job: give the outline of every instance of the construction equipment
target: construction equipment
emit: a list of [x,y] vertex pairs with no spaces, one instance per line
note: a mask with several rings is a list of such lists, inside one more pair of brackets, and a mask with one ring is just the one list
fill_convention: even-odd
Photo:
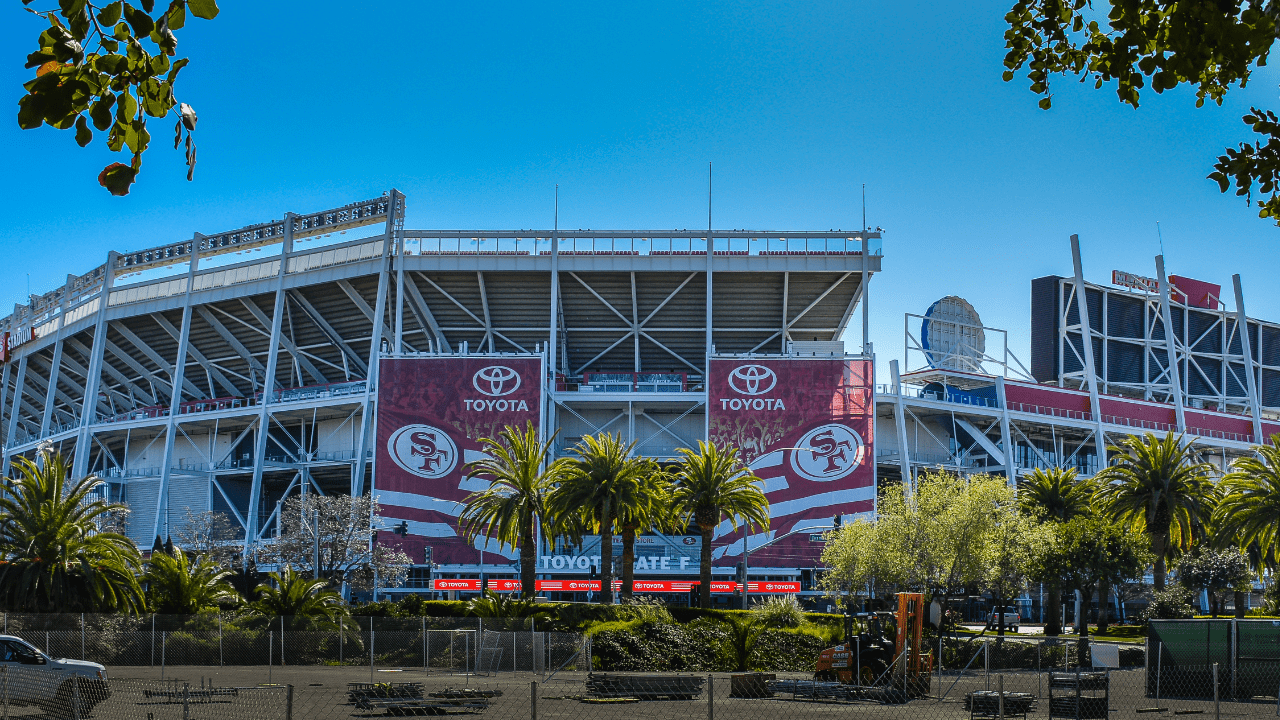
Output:
[[845,643],[822,651],[816,664],[815,681],[834,681],[864,687],[885,687],[899,690],[907,697],[919,697],[928,693],[933,663],[932,653],[922,652],[923,617],[927,610],[922,593],[897,593],[898,608],[896,613],[869,613],[864,617],[863,631],[855,637],[846,637]]

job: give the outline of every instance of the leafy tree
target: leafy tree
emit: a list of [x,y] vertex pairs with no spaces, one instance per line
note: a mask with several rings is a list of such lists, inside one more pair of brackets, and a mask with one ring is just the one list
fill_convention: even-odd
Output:
[[[1084,603],[1089,603],[1096,591],[1134,577],[1142,572],[1151,560],[1144,535],[1128,531],[1101,515],[1077,516],[1070,521],[1052,527],[1056,536],[1052,541],[1038,545],[1031,559],[1030,574],[1035,578],[1059,578],[1063,588],[1080,591]],[[1088,613],[1081,612],[1082,626],[1078,629],[1081,645],[1087,644],[1088,628]],[[1103,589],[1103,609],[1099,615],[1099,631],[1106,630],[1105,600],[1107,593]]]
[[710,609],[711,593],[712,541],[716,527],[723,520],[727,520],[736,532],[741,524],[747,531],[753,525],[762,530],[769,526],[769,502],[757,484],[761,482],[742,462],[735,447],[722,448],[712,443],[699,441],[697,452],[687,448],[680,448],[681,458],[672,471],[673,485],[672,506],[677,516],[697,526],[702,538],[699,593],[700,607]]
[[211,557],[199,557],[193,562],[189,561],[187,555],[178,548],[173,555],[163,552],[153,553],[143,578],[147,586],[147,593],[152,611],[157,613],[194,615],[226,605],[234,605],[240,601],[240,596],[227,580],[232,571],[221,566]]
[[1177,566],[1177,578],[1179,583],[1190,590],[1204,590],[1209,594],[1211,614],[1215,618],[1221,613],[1222,601],[1221,594],[1225,591],[1235,591],[1248,587],[1253,575],[1250,570],[1248,560],[1244,553],[1235,547],[1222,550],[1199,547],[1180,561]]
[[1270,443],[1253,447],[1255,455],[1239,458],[1232,463],[1231,471],[1224,476],[1221,485],[1222,495],[1213,518],[1222,533],[1232,538],[1238,547],[1256,546],[1260,563],[1274,571],[1280,548],[1280,446],[1280,435],[1272,435]]
[[338,593],[326,589],[328,582],[323,579],[311,579],[295,571],[290,565],[284,565],[281,571],[270,573],[271,582],[259,585],[256,589],[259,598],[248,606],[252,614],[258,617],[278,622],[284,617],[285,629],[296,630],[322,629],[327,630],[338,629],[347,614],[346,606]]
[[670,528],[675,524],[670,498],[671,486],[665,474],[660,471],[656,463],[647,460],[647,471],[638,477],[634,491],[633,502],[617,505],[618,523],[622,538],[622,581],[620,594],[623,601],[631,601],[634,596],[633,590],[635,561],[635,541],[637,534]]
[[1048,542],[1053,530],[1020,512],[1013,501],[992,507],[992,518],[983,542],[981,587],[990,592],[997,611],[997,634],[1001,643],[1005,634],[1004,607],[1025,588],[1028,575],[1033,566],[1033,557]]
[[[1044,522],[1064,522],[1091,512],[1095,486],[1093,482],[1079,480],[1075,469],[1055,468],[1045,470],[1037,468],[1019,481],[1018,500],[1023,512]],[[1061,605],[1061,587],[1055,578],[1046,582],[1048,611],[1045,633],[1048,637],[1061,635],[1061,617],[1057,610]]]
[[1110,516],[1125,526],[1147,534],[1154,557],[1154,586],[1157,591],[1165,588],[1166,562],[1175,548],[1187,549],[1191,546],[1197,526],[1210,516],[1214,506],[1215,491],[1209,478],[1214,468],[1196,460],[1194,449],[1179,436],[1170,431],[1163,437],[1148,433],[1141,437],[1127,436],[1109,450],[1117,455],[1110,465],[1095,476],[1100,486],[1097,496]]
[[[1016,72],[1025,69],[1032,93],[1043,96],[1038,105],[1045,110],[1051,108],[1050,78],[1055,75],[1079,77],[1080,83],[1092,78],[1095,89],[1114,82],[1119,101],[1138,108],[1140,91],[1148,85],[1158,94],[1185,84],[1195,86],[1198,108],[1208,99],[1220,105],[1231,85],[1245,86],[1256,68],[1265,65],[1276,35],[1277,3],[1257,0],[1108,0],[1109,12],[1097,11],[1089,0],[1018,0],[1004,18],[1010,27],[1005,33],[1006,48],[1004,81],[1012,81]],[[1238,195],[1251,199],[1254,185],[1270,198],[1259,202],[1259,217],[1276,219],[1280,225],[1280,197],[1277,193],[1277,179],[1280,175],[1280,124],[1273,113],[1253,107],[1243,119],[1263,140],[1243,144],[1219,157],[1209,178],[1217,181],[1224,194],[1235,183]]]
[[732,653],[736,671],[744,672],[749,670],[749,660],[762,635],[767,628],[752,616],[729,615],[724,618],[728,633],[727,644]]
[[1179,584],[1173,584],[1165,590],[1154,592],[1148,605],[1141,615],[1143,622],[1153,619],[1188,619],[1193,617],[1194,609],[1191,605],[1191,594],[1185,587]]
[[145,609],[145,599],[137,577],[141,562],[137,548],[126,536],[98,530],[97,521],[122,510],[124,506],[103,501],[96,493],[101,481],[93,476],[70,480],[67,461],[47,443],[40,445],[35,462],[19,455],[11,460],[19,476],[0,481],[0,602],[6,610],[25,612],[138,612]]
[[376,579],[380,587],[394,587],[402,584],[407,575],[411,560],[401,549],[369,542],[374,528],[382,526],[377,500],[368,496],[331,495],[309,494],[289,496],[282,505],[279,536],[271,546],[265,546],[259,554],[261,562],[287,565],[314,574],[313,561],[316,538],[315,520],[319,519],[320,577],[338,586],[343,584],[356,589],[371,589]]
[[176,532],[179,545],[184,551],[194,554],[197,558],[206,559],[218,566],[231,568],[242,552],[242,530],[237,530],[228,514],[214,511],[205,511],[195,512],[187,507],[185,518],[180,529]]
[[22,129],[33,129],[45,124],[63,130],[75,128],[75,140],[82,148],[92,142],[93,132],[88,125],[107,133],[106,146],[117,153],[127,146],[133,157],[128,165],[118,162],[108,165],[98,176],[99,183],[114,195],[127,195],[141,168],[141,157],[151,141],[146,118],[163,118],[172,114],[176,118],[174,148],[179,146],[185,128],[187,177],[191,181],[196,161],[196,147],[191,138],[198,118],[190,105],[176,101],[173,89],[179,72],[188,62],[188,58],[176,58],[177,38],[174,31],[184,27],[188,12],[197,18],[212,19],[220,12],[214,0],[174,0],[157,12],[154,0],[104,2],[98,6],[87,0],[60,0],[58,10],[28,11],[44,19],[50,26],[37,36],[37,50],[27,56],[26,68],[36,68],[36,77],[23,85],[26,95],[19,100],[18,124]]
[[507,425],[496,438],[481,439],[486,457],[471,464],[470,469],[479,477],[490,480],[490,487],[467,497],[458,522],[469,542],[482,534],[519,550],[521,571],[522,595],[528,599],[536,596],[537,529],[541,527],[546,535],[551,535],[547,501],[554,484],[560,477],[563,463],[548,463],[554,435],[544,443],[538,441],[538,433],[531,422],[522,431]]
[[612,550],[613,534],[620,517],[643,512],[645,507],[656,500],[644,487],[655,468],[651,460],[633,456],[635,443],[627,445],[619,435],[603,433],[597,436],[585,436],[573,449],[574,456],[562,459],[563,467],[559,485],[549,496],[548,503],[557,529],[576,543],[581,543],[584,534],[596,533],[600,536],[602,603],[613,603],[612,582],[614,575]]

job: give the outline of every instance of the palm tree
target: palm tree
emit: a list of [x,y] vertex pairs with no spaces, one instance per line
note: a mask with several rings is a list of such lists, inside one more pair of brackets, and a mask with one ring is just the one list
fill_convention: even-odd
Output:
[[476,475],[489,479],[492,484],[486,490],[468,495],[458,523],[469,543],[481,534],[518,549],[520,554],[522,596],[528,598],[536,597],[537,528],[541,526],[545,533],[548,529],[547,497],[560,474],[561,463],[547,463],[554,435],[544,443],[538,441],[538,432],[529,422],[523,431],[507,426],[499,434],[499,439],[485,438],[481,440],[486,457],[469,465]]
[[639,476],[630,502],[617,505],[618,523],[622,537],[622,573],[621,596],[624,601],[630,601],[633,597],[635,556],[634,548],[637,535],[652,530],[662,530],[674,524],[670,501],[670,483],[655,463],[649,461],[647,472]]
[[702,540],[700,564],[700,606],[705,609],[710,607],[711,572],[713,532],[722,519],[728,519],[736,532],[740,518],[749,529],[752,524],[763,530],[769,526],[769,504],[763,492],[755,483],[762,482],[741,462],[736,447],[721,448],[711,443],[699,440],[697,452],[687,448],[680,448],[681,458],[672,474],[673,482],[672,504],[676,515],[698,527]]
[[[1044,469],[1037,468],[1019,481],[1017,500],[1022,512],[1044,522],[1054,522],[1061,523],[1090,513],[1095,484],[1088,480],[1079,480],[1075,469],[1059,468]],[[1061,618],[1057,609],[1061,606],[1061,582],[1048,582],[1048,590],[1045,635],[1056,636],[1061,635]]]
[[33,612],[137,612],[145,609],[145,598],[136,576],[142,561],[135,545],[122,534],[99,531],[99,524],[111,515],[128,511],[124,505],[104,501],[94,493],[101,481],[93,475],[70,481],[66,460],[49,445],[41,445],[35,461],[20,456],[12,459],[19,476],[0,483],[0,559],[0,604],[10,610]]
[[165,552],[156,552],[151,556],[147,570],[143,578],[147,585],[153,611],[159,613],[194,615],[204,611],[239,602],[240,596],[227,580],[233,573],[219,566],[210,558],[200,557],[192,564],[180,548],[171,555]]
[[348,612],[339,593],[326,589],[328,581],[324,579],[309,579],[303,574],[295,572],[291,565],[284,565],[281,571],[270,573],[269,577],[273,582],[260,584],[256,589],[258,599],[249,605],[254,614],[267,619],[290,618],[291,628],[297,630],[313,628],[336,629]]
[[1037,468],[1018,481],[1018,504],[1023,512],[1038,519],[1065,522],[1075,517],[1088,514],[1091,508],[1095,486],[1091,481],[1078,479],[1076,469],[1054,468],[1046,470]]
[[1280,549],[1280,446],[1280,435],[1272,435],[1271,445],[1254,446],[1255,456],[1241,457],[1232,463],[1231,470],[1223,478],[1222,486],[1223,493],[1213,517],[1214,523],[1220,534],[1232,538],[1237,546],[1243,549],[1254,547],[1259,560],[1274,570]]
[[585,436],[573,450],[575,457],[563,459],[563,473],[559,485],[551,494],[548,502],[558,530],[576,543],[581,543],[583,534],[596,533],[600,536],[601,601],[606,604],[613,603],[613,532],[620,517],[631,517],[630,513],[640,513],[653,499],[646,489],[646,480],[653,474],[654,464],[650,459],[633,456],[635,443],[626,444],[620,435],[603,433],[598,436]]
[[1161,438],[1149,433],[1141,437],[1127,436],[1109,450],[1117,454],[1111,465],[1094,476],[1100,485],[1096,496],[1112,518],[1148,535],[1154,558],[1154,588],[1158,591],[1165,589],[1166,561],[1174,548],[1189,548],[1198,528],[1209,516],[1214,506],[1215,492],[1210,479],[1213,467],[1197,461],[1192,446],[1183,443],[1183,437],[1170,432]]

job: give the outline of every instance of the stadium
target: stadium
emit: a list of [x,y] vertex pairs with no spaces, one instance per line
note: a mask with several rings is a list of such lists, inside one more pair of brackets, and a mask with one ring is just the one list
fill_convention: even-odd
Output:
[[[1187,434],[1206,460],[1221,467],[1280,429],[1280,325],[1246,318],[1238,276],[1228,311],[1219,286],[1187,278],[1114,273],[1112,287],[1085,282],[1077,243],[1072,274],[1033,279],[1029,369],[1008,349],[1005,330],[985,326],[970,303],[951,295],[904,321],[904,365],[888,362],[888,384],[876,385],[870,343],[870,284],[883,258],[879,231],[415,230],[404,228],[405,197],[393,189],[379,198],[128,252],[110,252],[104,264],[19,307],[5,320],[0,395],[5,464],[49,441],[71,458],[75,475],[98,474],[104,494],[131,507],[128,533],[142,548],[176,532],[189,510],[226,513],[245,541],[244,554],[273,541],[282,499],[300,493],[376,495],[382,508],[377,542],[402,547],[416,564],[406,584],[380,593],[471,593],[518,588],[511,549],[460,538],[456,522],[464,497],[485,485],[465,472],[486,438],[506,424],[534,423],[562,456],[588,433],[619,432],[644,455],[667,462],[704,439],[736,445],[764,485],[773,520],[770,530],[745,535],[723,524],[714,537],[718,602],[728,602],[745,572],[750,592],[814,595],[824,530],[874,509],[877,488],[932,468],[1004,474],[1011,482],[1032,468],[1063,466],[1096,473],[1100,448],[1127,434],[1173,430]],[[698,535],[654,535],[637,540],[636,591],[683,598],[697,571]],[[598,588],[599,538],[573,545],[543,537],[539,553],[539,590],[558,599],[585,599]]]

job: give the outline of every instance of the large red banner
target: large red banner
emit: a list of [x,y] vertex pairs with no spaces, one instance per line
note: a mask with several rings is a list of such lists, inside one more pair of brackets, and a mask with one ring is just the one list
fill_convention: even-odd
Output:
[[[536,580],[537,591],[600,591],[601,580]],[[632,585],[635,592],[653,592],[686,593],[694,586],[699,585],[697,581],[637,581]],[[763,594],[793,594],[801,591],[800,582],[774,581],[770,582],[749,582],[749,592]],[[432,589],[439,591],[453,590],[478,592],[481,588],[481,579],[435,579]],[[489,590],[496,592],[518,592],[521,588],[521,581],[513,579],[489,579],[487,585]],[[734,593],[740,591],[740,584],[734,581],[712,581],[712,593]],[[612,584],[615,590],[621,590],[621,581],[616,581]]]
[[[873,368],[870,359],[758,358],[711,358],[708,373],[708,438],[717,445],[736,447],[755,475],[762,479],[762,487],[770,503],[771,526],[766,534],[755,529],[747,540],[751,566],[795,567],[816,564],[821,552],[821,527],[831,525],[833,518],[875,510]],[[744,539],[726,520],[715,531],[713,557],[717,565],[733,565],[742,560]],[[797,534],[777,540],[793,530]]]
[[[487,488],[489,482],[470,477],[467,463],[482,458],[480,438],[495,437],[507,425],[523,428],[527,421],[538,427],[541,410],[542,358],[537,356],[467,356],[390,359],[380,361],[377,409],[377,435],[374,492],[381,506],[380,516],[395,523],[406,522],[408,534],[404,537],[380,531],[377,542],[402,546],[415,562],[422,562],[423,548],[432,547],[434,563],[479,563],[481,553],[462,539],[456,522],[468,494]],[[501,562],[500,556],[515,557],[511,549],[490,541],[484,549],[486,563]]]

